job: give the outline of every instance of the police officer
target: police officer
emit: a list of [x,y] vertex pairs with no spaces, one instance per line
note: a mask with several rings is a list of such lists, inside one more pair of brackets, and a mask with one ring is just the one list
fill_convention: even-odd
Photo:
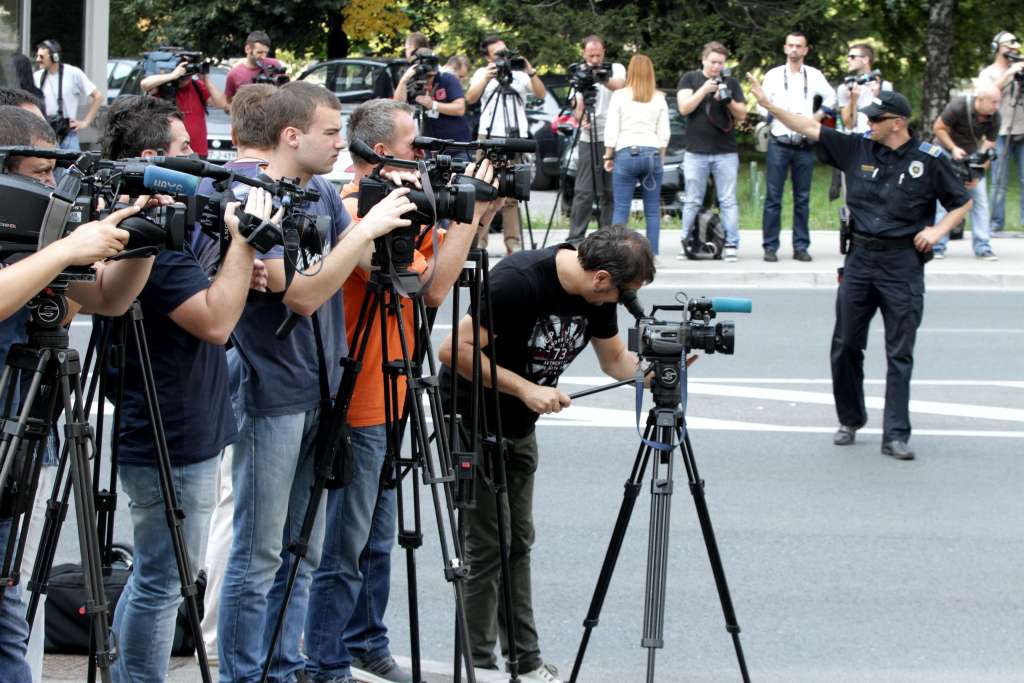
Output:
[[[833,439],[836,445],[854,444],[856,431],[867,422],[863,388],[863,355],[870,321],[879,307],[883,316],[888,367],[881,453],[905,461],[915,457],[908,445],[911,430],[908,405],[914,341],[923,311],[923,264],[930,259],[934,245],[967,215],[972,201],[939,148],[912,138],[907,126],[912,107],[904,96],[894,91],[882,91],[860,110],[869,118],[870,137],[841,134],[809,118],[790,113],[768,101],[756,78],[748,74],[753,94],[781,123],[819,143],[819,158],[847,173],[847,202],[852,215],[853,233],[837,295],[836,319],[831,352],[834,395],[840,426]],[[949,213],[933,227],[934,204],[937,199]]]

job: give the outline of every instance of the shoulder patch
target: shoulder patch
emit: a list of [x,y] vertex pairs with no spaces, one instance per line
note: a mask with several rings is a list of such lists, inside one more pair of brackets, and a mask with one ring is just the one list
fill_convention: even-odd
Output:
[[935,145],[926,142],[922,142],[919,147],[919,150],[929,155],[937,158],[941,156],[942,152],[941,148]]

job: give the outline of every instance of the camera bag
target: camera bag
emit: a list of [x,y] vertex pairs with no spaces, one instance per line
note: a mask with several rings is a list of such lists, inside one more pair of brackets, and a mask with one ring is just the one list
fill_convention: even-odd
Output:
[[702,208],[695,219],[694,224],[683,244],[684,253],[689,260],[717,260],[722,258],[725,242],[725,232],[718,213],[712,208]]

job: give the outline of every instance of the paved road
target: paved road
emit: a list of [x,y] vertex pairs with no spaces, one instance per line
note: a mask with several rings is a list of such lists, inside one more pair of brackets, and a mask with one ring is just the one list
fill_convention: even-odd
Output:
[[[866,370],[870,421],[853,448],[831,447],[833,423],[827,354],[835,294],[828,287],[753,291],[744,287],[694,290],[690,294],[754,296],[754,314],[737,317],[737,354],[702,357],[690,372],[689,425],[752,676],[754,681],[1024,681],[1024,597],[1024,543],[1021,539],[1024,426],[1024,305],[1019,291],[936,291],[929,295],[919,339],[912,408],[918,461],[901,464],[878,454],[884,368],[880,322],[870,337]],[[542,456],[536,489],[537,544],[533,556],[534,604],[544,655],[568,677],[585,614],[637,446],[631,391],[619,389],[580,400],[560,415],[542,420],[538,431]],[[673,499],[664,649],[658,653],[658,681],[738,681],[735,661],[690,497],[681,482]],[[587,682],[642,680],[646,653],[640,648],[649,507],[645,484],[581,679]],[[417,554],[423,657],[439,662],[450,660],[452,592],[442,579],[436,530],[424,495],[425,545]],[[390,617],[395,653],[408,655],[405,561],[396,550]],[[589,352],[572,366],[562,385],[571,392],[604,381]],[[72,680],[76,662],[51,657],[48,680]],[[642,295],[647,305],[671,300],[672,279]],[[68,524],[57,561],[75,558],[74,533]],[[198,681],[194,668],[181,661],[172,680]],[[129,537],[126,510],[118,519],[118,537]],[[446,306],[437,320],[444,326],[452,315]],[[75,327],[79,343],[87,328]]]

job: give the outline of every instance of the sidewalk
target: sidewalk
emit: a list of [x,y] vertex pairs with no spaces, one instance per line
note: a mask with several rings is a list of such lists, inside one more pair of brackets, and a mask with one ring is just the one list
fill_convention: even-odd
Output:
[[[675,258],[680,250],[680,231],[662,229],[658,273],[654,286],[672,286],[681,278],[699,283],[703,287],[831,288],[836,286],[836,269],[842,265],[843,259],[838,250],[838,231],[812,231],[809,252],[814,260],[808,264],[792,260],[791,231],[783,231],[778,263],[763,262],[760,230],[743,230],[740,237],[739,260],[733,264],[720,261],[680,261]],[[945,259],[930,261],[925,268],[926,289],[931,290],[1024,290],[1024,233],[1014,233],[1020,236],[992,240],[992,249],[1000,259],[994,263],[974,257],[969,231],[963,239],[950,242]],[[503,256],[500,235],[493,235],[488,247],[492,257]],[[552,230],[547,242],[548,246],[566,239],[568,230]],[[543,230],[534,230],[534,237],[539,247],[543,236]],[[524,247],[530,247],[530,235],[524,234]]]

